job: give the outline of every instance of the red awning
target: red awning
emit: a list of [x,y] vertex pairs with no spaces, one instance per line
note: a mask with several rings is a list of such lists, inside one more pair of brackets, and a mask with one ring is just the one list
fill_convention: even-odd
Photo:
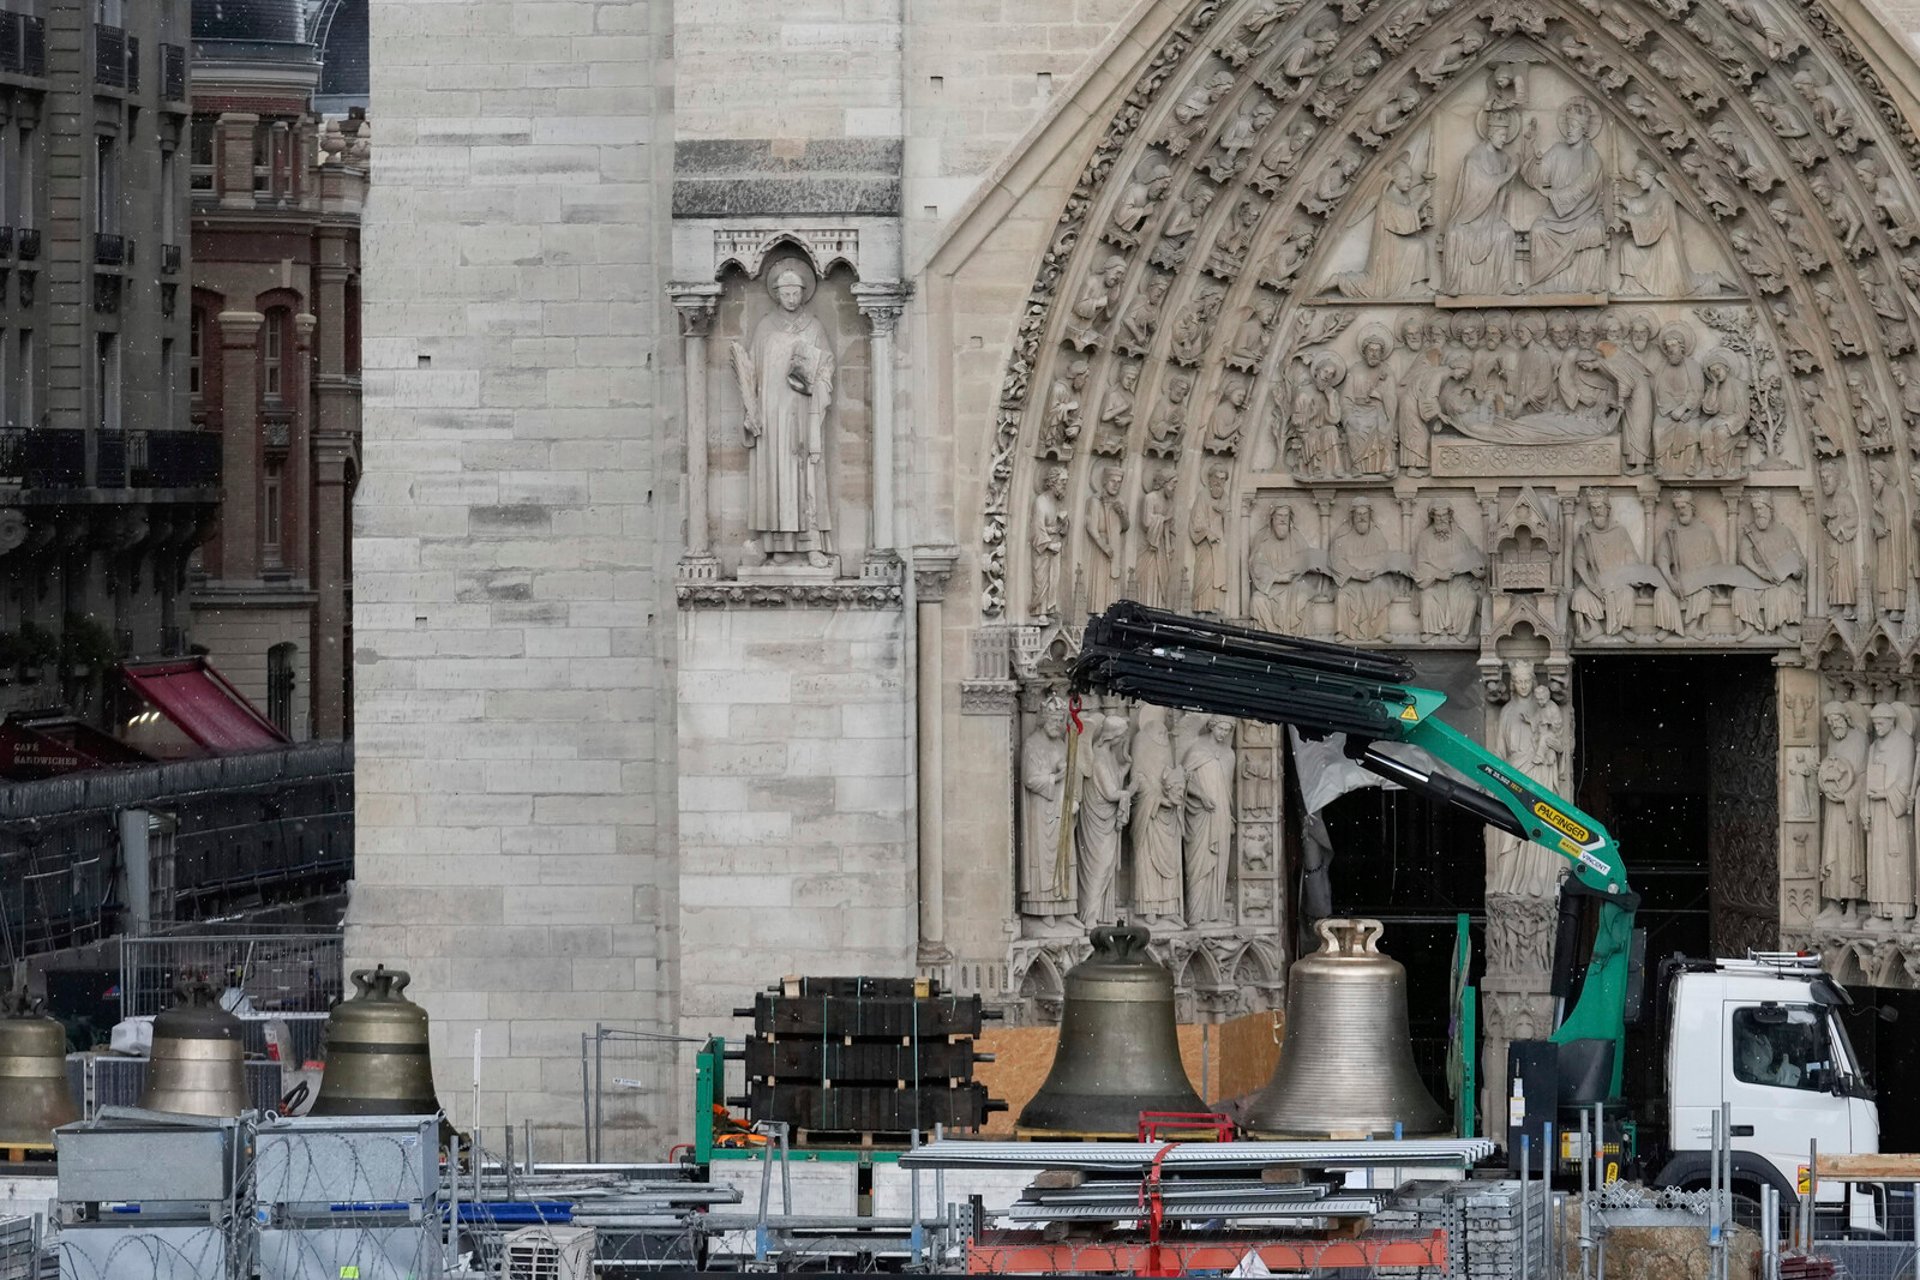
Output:
[[0,724],[0,776],[9,779],[36,779],[84,769],[149,762],[151,757],[72,718],[13,715]]
[[130,686],[198,745],[215,754],[252,750],[286,743],[290,740],[201,657],[174,660],[124,664],[122,670]]

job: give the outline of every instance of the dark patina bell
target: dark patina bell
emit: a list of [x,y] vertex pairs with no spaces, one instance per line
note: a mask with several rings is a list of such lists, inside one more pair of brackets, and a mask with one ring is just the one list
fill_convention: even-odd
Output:
[[1151,933],[1139,925],[1092,929],[1093,954],[1065,974],[1063,1010],[1058,1045],[1049,1076],[1017,1120],[1021,1129],[1041,1132],[1130,1139],[1137,1136],[1140,1112],[1204,1113],[1207,1108],[1190,1083],[1180,1059],[1172,976],[1146,953]]
[[325,1069],[318,1095],[308,1114],[346,1116],[393,1115],[428,1115],[440,1112],[431,1074],[427,1012],[402,994],[411,981],[408,972],[380,967],[351,974],[357,994],[333,1007],[328,1021]]
[[65,1067],[66,1031],[58,1021],[43,1015],[23,991],[6,1002],[4,1016],[0,1016],[0,1145],[39,1145],[53,1142],[52,1130],[80,1118],[68,1085]]
[[148,1076],[140,1104],[145,1109],[182,1114],[221,1117],[235,1116],[252,1106],[245,1085],[241,1020],[218,1006],[218,995],[208,983],[201,981],[180,988],[178,1003],[155,1018]]
[[1273,1077],[1251,1100],[1241,1126],[1260,1138],[1347,1139],[1396,1136],[1433,1136],[1447,1131],[1447,1117],[1421,1081],[1414,1062],[1409,1031],[1405,969],[1376,948],[1384,926],[1376,919],[1329,919],[1317,923],[1323,949],[1296,962],[1289,972],[1285,1037]]

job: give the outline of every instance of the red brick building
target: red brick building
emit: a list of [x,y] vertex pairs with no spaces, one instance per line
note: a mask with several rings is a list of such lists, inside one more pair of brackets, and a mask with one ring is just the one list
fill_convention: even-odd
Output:
[[237,688],[294,738],[347,736],[350,724],[350,511],[360,467],[359,228],[367,181],[365,118],[324,122],[313,106],[322,68],[306,35],[299,0],[257,0],[244,4],[194,4],[191,147],[192,285],[187,386],[193,420],[222,437],[223,504],[218,532],[201,550],[192,595],[195,640]]

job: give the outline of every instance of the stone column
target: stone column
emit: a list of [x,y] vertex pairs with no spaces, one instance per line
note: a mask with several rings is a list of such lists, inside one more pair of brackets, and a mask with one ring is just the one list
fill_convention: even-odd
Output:
[[854,285],[855,300],[870,323],[870,358],[872,385],[871,423],[872,431],[872,515],[873,535],[869,558],[889,561],[894,558],[896,546],[894,440],[893,336],[907,296],[907,287],[898,281]]
[[686,441],[686,540],[678,571],[682,577],[709,580],[718,578],[718,563],[710,548],[709,485],[708,338],[721,289],[718,284],[673,285],[672,299],[680,320],[683,348],[685,437]]
[[341,436],[318,437],[313,444],[312,578],[316,602],[310,637],[311,663],[310,689],[313,738],[320,739],[345,737],[347,727],[345,632],[349,623],[347,601],[348,553],[348,481],[353,442]]
[[312,313],[300,312],[292,316],[295,360],[285,372],[287,402],[293,410],[282,476],[283,532],[280,549],[283,563],[296,577],[311,575],[310,539],[312,524],[310,441],[314,425],[310,376],[317,318]]
[[916,673],[918,920],[917,963],[924,968],[950,964],[953,956],[945,941],[944,794],[943,649],[942,605],[959,551],[953,546],[921,546],[914,549],[917,654]]
[[216,578],[232,581],[250,581],[259,579],[260,542],[258,506],[259,436],[256,350],[265,316],[254,311],[226,311],[217,315],[222,349],[222,506],[221,561]]
[[219,116],[216,131],[216,177],[219,187],[221,205],[233,208],[251,208],[255,201],[253,180],[254,130],[259,121],[258,114],[243,112],[226,112]]

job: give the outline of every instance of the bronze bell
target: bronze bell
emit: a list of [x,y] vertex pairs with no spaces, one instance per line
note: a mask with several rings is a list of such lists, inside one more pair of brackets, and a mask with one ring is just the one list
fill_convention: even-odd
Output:
[[66,1072],[66,1031],[58,1021],[42,1015],[23,990],[6,1004],[4,1016],[0,1016],[0,1145],[52,1144],[54,1128],[80,1119],[72,1098]]
[[1371,919],[1327,919],[1316,925],[1323,942],[1321,950],[1296,962],[1290,969],[1285,1035],[1273,1077],[1249,1102],[1242,1128],[1261,1138],[1351,1139],[1394,1136],[1396,1124],[1404,1137],[1433,1136],[1447,1132],[1446,1116],[1418,1077],[1410,1048],[1405,968],[1376,949],[1384,925]]
[[217,993],[208,983],[201,981],[181,987],[177,1004],[155,1017],[148,1076],[140,1104],[145,1109],[180,1114],[225,1117],[236,1116],[252,1106],[246,1086],[243,1064],[242,1023],[237,1017],[219,1007]]
[[427,1012],[402,994],[411,980],[406,971],[388,970],[382,965],[373,970],[356,970],[351,976],[357,994],[333,1006],[327,1028],[326,1067],[310,1115],[428,1115],[440,1112],[431,1073]]
[[1137,1136],[1139,1114],[1144,1111],[1202,1113],[1208,1109],[1187,1078],[1177,1043],[1173,976],[1146,954],[1151,932],[1140,926],[1102,927],[1090,931],[1093,953],[1064,976],[1064,1008],[1055,1057],[1047,1079],[1019,1116],[1018,1127],[1032,1131],[1131,1139]]

